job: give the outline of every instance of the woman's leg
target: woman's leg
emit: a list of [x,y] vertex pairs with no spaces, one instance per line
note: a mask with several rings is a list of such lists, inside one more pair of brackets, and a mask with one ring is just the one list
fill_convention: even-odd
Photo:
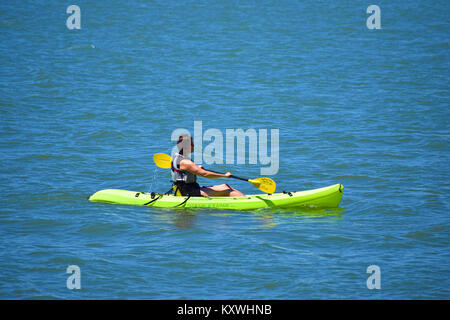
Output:
[[237,197],[241,196],[245,196],[245,195],[236,189],[233,188],[227,184],[220,184],[222,185],[217,185],[213,186],[203,187],[200,189],[201,195],[206,197],[223,196]]

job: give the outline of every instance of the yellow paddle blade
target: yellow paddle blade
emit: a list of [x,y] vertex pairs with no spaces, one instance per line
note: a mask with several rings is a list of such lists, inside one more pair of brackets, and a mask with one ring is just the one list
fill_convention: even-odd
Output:
[[171,167],[172,157],[166,154],[162,153],[158,153],[153,156],[153,159],[156,165],[161,168],[166,169],[170,169]]
[[247,180],[255,186],[255,187],[264,192],[267,193],[271,194],[275,192],[276,188],[276,183],[271,179],[266,177],[262,177],[262,178],[251,179]]

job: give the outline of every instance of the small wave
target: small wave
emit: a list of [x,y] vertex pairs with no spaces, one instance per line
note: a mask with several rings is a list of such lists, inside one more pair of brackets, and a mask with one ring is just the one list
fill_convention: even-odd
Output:
[[324,238],[324,240],[329,241],[348,242],[354,241],[352,240],[354,239],[346,238],[347,237],[332,236],[333,237],[328,237]]
[[94,49],[97,47],[93,44],[85,44],[81,45],[75,45],[69,46],[65,49],[70,50],[81,50],[90,49]]
[[102,131],[91,134],[90,137],[92,139],[101,139],[113,137],[125,137],[123,134],[117,131],[111,130],[102,130]]

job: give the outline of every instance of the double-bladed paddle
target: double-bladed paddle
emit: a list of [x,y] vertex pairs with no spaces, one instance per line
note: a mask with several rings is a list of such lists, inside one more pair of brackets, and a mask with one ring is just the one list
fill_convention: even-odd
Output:
[[[265,177],[258,178],[254,179],[249,179],[238,177],[234,175],[231,175],[230,178],[238,179],[244,181],[252,183],[255,187],[264,192],[270,194],[274,193],[276,189],[276,183],[272,179]],[[171,156],[163,153],[158,153],[153,156],[154,163],[159,167],[165,169],[171,169],[172,158]],[[210,170],[207,170],[215,173],[222,174],[222,173]]]

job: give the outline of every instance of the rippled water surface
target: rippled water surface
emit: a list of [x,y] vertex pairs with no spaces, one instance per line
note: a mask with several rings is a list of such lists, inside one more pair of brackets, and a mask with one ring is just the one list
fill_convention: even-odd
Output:
[[[380,1],[382,30],[367,30],[367,1],[131,1],[106,2],[76,1],[81,10],[81,30],[70,30],[66,27],[67,5],[56,0],[43,3],[24,1],[0,4],[0,203],[0,298],[5,299],[390,299],[450,299],[449,264],[449,72],[448,1]],[[262,210],[247,212],[212,210],[174,210],[90,203],[86,196],[104,188],[166,192],[170,187],[168,171],[156,168],[151,155],[160,152],[170,153],[173,143],[169,137],[175,128],[193,129],[194,121],[202,121],[203,130],[232,128],[279,129],[279,172],[272,176],[281,191],[305,190],[341,183],[346,187],[339,209]],[[261,164],[219,165],[212,168],[249,177],[259,177]],[[67,266],[76,264],[81,270],[81,290],[66,288]],[[369,290],[366,285],[370,264],[381,268],[381,288]],[[259,192],[249,184],[235,180],[229,183],[248,194]]]

